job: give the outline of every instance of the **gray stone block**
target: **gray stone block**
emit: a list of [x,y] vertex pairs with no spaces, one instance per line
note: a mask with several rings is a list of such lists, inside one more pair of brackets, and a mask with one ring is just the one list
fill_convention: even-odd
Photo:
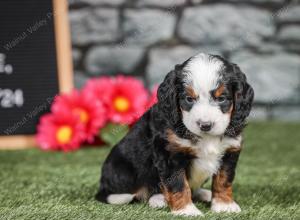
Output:
[[289,51],[296,52],[294,53],[299,53],[300,55],[300,44],[298,43],[290,43],[286,45],[285,44],[285,48]]
[[138,6],[152,6],[167,7],[171,9],[171,8],[176,6],[185,4],[186,2],[186,0],[138,0],[137,3]]
[[277,20],[281,22],[295,22],[300,21],[300,4],[296,5],[292,3],[288,5],[277,11],[276,16]]
[[92,43],[103,42],[110,42],[114,41],[118,39],[118,11],[114,9],[81,9],[79,10],[75,10],[71,11],[69,15],[71,24],[71,28],[72,38],[73,44],[80,45],[84,45]]
[[85,59],[85,67],[89,74],[96,75],[108,74],[127,73],[132,74],[132,72],[138,65],[143,57],[144,53],[144,49],[140,47],[118,46],[97,46],[99,47],[94,47],[88,51],[87,55]]
[[149,54],[149,60],[146,72],[147,81],[149,82],[150,86],[161,83],[167,73],[174,69],[174,65],[182,63],[192,56],[197,54],[201,52],[204,53],[208,53],[213,54],[222,55],[220,51],[218,51],[214,48],[193,48],[186,46],[179,46],[172,48],[156,48],[151,50]]
[[192,0],[190,1],[194,4],[199,4],[203,2],[203,0]]
[[75,71],[74,76],[74,80],[75,88],[81,89],[89,79],[90,78],[82,73],[84,72],[79,71]]
[[274,109],[273,110],[273,115],[274,119],[286,121],[290,121],[294,122],[296,121],[300,121],[300,106],[294,106],[296,107],[289,106],[291,107],[283,106],[281,107],[277,107]]
[[146,71],[146,75],[147,79],[151,86],[161,83],[167,73],[174,69],[174,65],[182,63],[190,57],[196,54],[198,52],[190,47],[183,46],[179,46],[175,48],[160,48],[152,49],[149,54],[149,60],[148,65]]
[[249,120],[267,120],[268,118],[268,113],[266,109],[267,108],[261,107],[253,107],[251,111],[249,116]]
[[229,50],[233,50],[246,45],[260,45],[264,37],[269,37],[273,35],[275,31],[275,29],[271,19],[271,14],[267,11],[245,6],[243,7],[232,6],[224,4],[218,4],[216,5],[209,5],[197,7],[192,7],[185,10],[179,25],[179,36],[184,40],[190,43],[195,44],[201,43],[202,44],[209,44],[218,45],[224,49]]
[[69,4],[71,5],[82,4],[86,4],[94,6],[97,5],[120,5],[126,2],[126,0],[68,0]]
[[75,48],[72,48],[72,55],[73,63],[74,67],[77,67],[82,57],[82,53],[79,49]]
[[176,19],[174,14],[172,13],[154,9],[148,9],[134,10],[130,9],[125,11],[123,27],[124,29],[125,39],[126,43],[131,44],[137,44],[146,46],[162,41],[172,38],[175,26]]
[[300,85],[300,56],[294,54],[282,53],[267,55],[263,55],[255,54],[248,52],[239,52],[234,54],[231,60],[236,63],[240,66],[243,72],[245,72],[251,85],[252,85],[255,91],[255,101],[263,102],[268,103],[295,102],[299,101],[299,96],[298,89]]
[[251,2],[256,3],[283,3],[286,1],[284,0],[231,0],[229,1],[238,2],[249,2],[253,3]]
[[292,41],[300,41],[300,25],[291,25],[289,26],[284,27],[279,31],[278,36],[278,40],[287,42]]
[[198,54],[199,53],[205,53],[213,55],[217,55],[224,56],[224,54],[222,50],[223,49],[217,46],[209,45],[207,46],[198,46],[196,49]]
[[273,42],[266,42],[261,45],[261,46],[257,48],[260,53],[281,53],[284,49],[282,44],[278,44]]

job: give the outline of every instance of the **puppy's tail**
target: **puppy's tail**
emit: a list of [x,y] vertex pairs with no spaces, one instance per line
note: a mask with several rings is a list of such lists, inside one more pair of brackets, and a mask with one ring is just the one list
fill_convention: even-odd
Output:
[[116,205],[127,204],[134,200],[135,196],[135,194],[110,194],[108,195],[100,191],[100,193],[99,191],[95,197],[98,201],[105,203],[114,204]]

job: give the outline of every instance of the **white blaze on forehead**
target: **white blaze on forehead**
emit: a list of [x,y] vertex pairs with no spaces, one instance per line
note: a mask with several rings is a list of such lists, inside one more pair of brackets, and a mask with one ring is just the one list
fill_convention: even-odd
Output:
[[183,70],[185,76],[184,78],[186,86],[191,86],[195,92],[199,97],[194,103],[191,109],[187,111],[182,111],[184,125],[192,132],[198,135],[200,135],[202,132],[199,126],[199,122],[209,122],[213,124],[212,128],[209,132],[210,135],[222,135],[225,131],[229,124],[230,120],[230,115],[222,112],[219,105],[212,99],[210,92],[218,86],[218,81],[220,78],[220,73],[225,66],[222,60],[216,57],[209,55],[201,53],[193,57],[188,61]]
[[198,94],[203,95],[207,95],[210,91],[216,87],[218,79],[219,79],[219,72],[224,66],[223,62],[220,60],[209,55],[202,53],[201,53],[197,55],[191,58],[191,59],[184,68],[184,71],[187,75],[187,82],[185,82],[189,84],[191,83],[194,89]]

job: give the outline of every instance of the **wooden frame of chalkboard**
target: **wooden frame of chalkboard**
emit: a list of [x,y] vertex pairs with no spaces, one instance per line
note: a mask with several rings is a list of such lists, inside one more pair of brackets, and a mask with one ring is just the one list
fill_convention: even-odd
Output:
[[[52,0],[53,16],[54,27],[55,37],[56,57],[58,78],[58,82],[59,92],[67,92],[73,89],[73,73],[72,56],[71,49],[70,30],[68,16],[68,5],[67,0]],[[34,147],[37,145],[35,141],[34,135],[8,135],[6,136],[0,136],[0,149],[21,149],[25,148]]]

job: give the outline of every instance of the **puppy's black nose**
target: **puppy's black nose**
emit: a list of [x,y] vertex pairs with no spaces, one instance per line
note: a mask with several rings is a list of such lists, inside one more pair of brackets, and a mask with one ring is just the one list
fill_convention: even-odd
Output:
[[210,122],[197,122],[197,123],[199,126],[201,131],[207,132],[211,130],[212,129],[212,125],[214,125]]

